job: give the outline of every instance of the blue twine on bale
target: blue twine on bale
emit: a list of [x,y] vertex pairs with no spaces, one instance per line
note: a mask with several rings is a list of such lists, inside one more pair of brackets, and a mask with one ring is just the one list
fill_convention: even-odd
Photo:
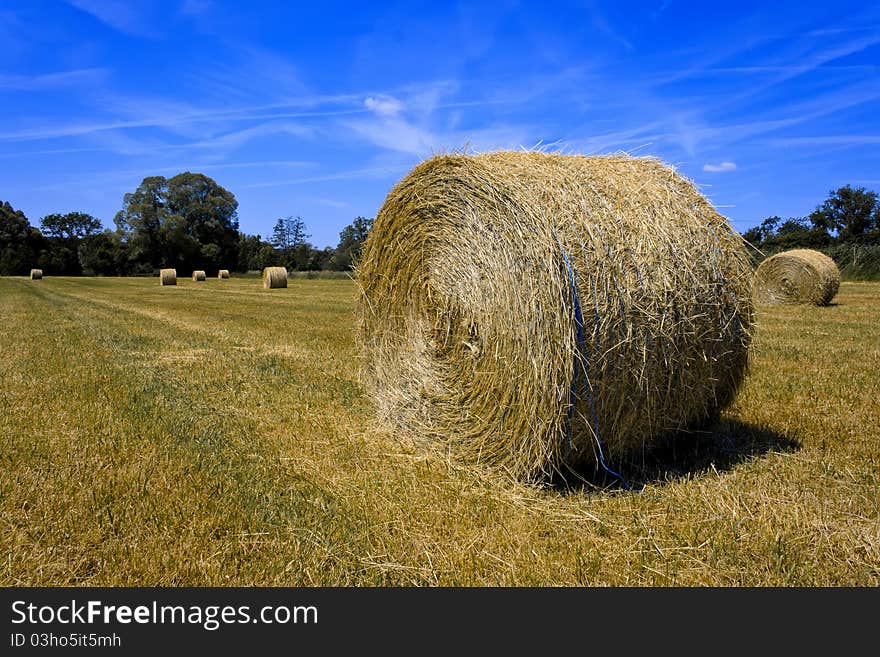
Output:
[[586,367],[586,341],[584,333],[584,325],[577,283],[576,273],[567,253],[560,243],[560,247],[567,269],[571,286],[575,317],[577,339],[580,358],[575,355],[573,376],[570,391],[570,400],[566,428],[567,441],[566,455],[570,452],[572,445],[572,424],[574,407],[576,402],[578,381],[582,378],[578,376],[578,362],[580,361],[584,384],[584,389],[588,398],[600,465],[605,471],[618,479],[627,491],[633,490],[622,475],[609,468],[605,462],[594,398]]

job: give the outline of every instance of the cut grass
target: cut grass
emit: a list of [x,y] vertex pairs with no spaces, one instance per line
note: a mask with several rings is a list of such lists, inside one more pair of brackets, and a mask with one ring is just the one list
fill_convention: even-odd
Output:
[[351,281],[291,279],[288,290],[263,290],[258,279],[179,281],[177,288],[160,288],[153,279],[47,278],[38,287],[23,278],[0,278],[0,400],[0,546],[0,585],[870,585],[880,585],[880,339],[880,284],[844,283],[832,307],[778,307],[759,311],[752,373],[737,402],[714,432],[692,436],[621,467],[631,481],[646,486],[640,495],[592,481],[580,487],[529,487],[447,462],[441,456],[393,441],[369,427],[373,411],[358,382],[353,327],[355,289]]

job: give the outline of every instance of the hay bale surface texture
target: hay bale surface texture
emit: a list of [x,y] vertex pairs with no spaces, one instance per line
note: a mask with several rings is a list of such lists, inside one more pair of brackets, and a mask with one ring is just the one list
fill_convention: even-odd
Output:
[[732,400],[746,372],[754,315],[751,297],[752,274],[742,239],[689,181],[654,159],[617,156],[589,157],[528,152],[497,152],[473,156],[449,155],[425,160],[391,190],[364,244],[357,279],[361,289],[359,338],[364,352],[363,382],[372,389],[382,420],[403,433],[439,442],[464,462],[490,464],[520,479],[533,480],[572,464],[597,464],[601,445],[606,464],[616,462],[676,429],[694,426],[712,418]]
[[201,270],[197,270],[192,272],[192,281],[206,281],[206,275],[205,271]]
[[266,267],[263,271],[263,287],[267,289],[285,288],[287,287],[288,277],[287,271],[285,267]]
[[173,286],[177,284],[176,269],[160,269],[160,286]]
[[218,273],[218,279],[224,280],[225,279],[229,279],[230,275],[229,270],[221,269]]
[[817,251],[806,249],[796,249],[776,254],[766,259],[758,266],[755,276],[755,298],[758,303],[764,305],[787,304],[812,304],[821,306],[828,305],[837,293],[840,283],[840,272],[834,261],[829,257]]
[[43,277],[43,273],[41,269],[31,269],[30,274],[30,279],[33,280],[41,280]]

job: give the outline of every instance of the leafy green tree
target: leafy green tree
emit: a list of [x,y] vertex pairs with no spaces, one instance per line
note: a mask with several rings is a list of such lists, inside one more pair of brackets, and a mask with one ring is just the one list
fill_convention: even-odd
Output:
[[124,194],[123,207],[116,215],[114,221],[122,239],[127,246],[129,257],[133,264],[145,266],[147,271],[164,266],[168,261],[162,232],[168,213],[166,200],[168,188],[168,180],[161,176],[146,177],[134,192]]
[[238,203],[233,194],[203,174],[186,172],[171,178],[168,183],[167,205],[177,229],[193,239],[198,247],[194,254],[189,242],[182,245],[181,264],[206,269],[236,268],[238,249]]
[[880,245],[880,202],[878,202],[873,215],[872,227],[866,234],[867,241],[876,245]]
[[45,246],[40,252],[39,261],[41,268],[54,275],[77,276],[82,274],[77,252],[78,246],[78,241],[70,242],[56,238],[48,238],[44,242]]
[[749,241],[758,246],[774,235],[778,226],[783,222],[780,216],[772,216],[764,219],[760,225],[747,232],[750,236]]
[[108,230],[100,233],[88,235],[80,242],[77,253],[79,261],[83,274],[91,276],[101,275],[106,276],[116,276],[125,274],[127,259],[126,248],[121,239],[119,234]]
[[75,241],[102,231],[102,226],[100,221],[91,215],[79,212],[72,212],[64,214],[49,214],[41,219],[42,233],[47,237],[71,241]]
[[313,257],[317,250],[313,245],[307,242],[303,241],[293,248],[291,265],[293,269],[302,271],[311,270],[317,266],[317,260]]
[[100,232],[102,228],[100,221],[91,215],[80,212],[71,212],[63,214],[55,213],[44,216],[41,220],[42,233],[46,237],[45,246],[41,255],[41,264],[50,271],[59,275],[80,275],[82,271],[78,255],[79,246],[84,238]]
[[36,263],[41,234],[35,228],[31,227],[24,213],[19,210],[15,210],[8,202],[1,202],[0,207],[0,275],[21,275],[27,273]]
[[810,221],[806,218],[790,218],[779,225],[774,235],[767,237],[764,242],[765,246],[783,249],[804,248],[817,248],[827,245],[830,241],[830,237],[826,231],[811,225]]
[[311,271],[321,271],[330,270],[333,258],[337,251],[332,247],[326,247],[323,249],[317,249],[313,248],[311,251],[307,268]]
[[286,218],[279,218],[274,225],[271,243],[275,248],[283,265],[291,269],[307,269],[309,245],[306,240],[311,236],[306,232],[306,226],[303,218],[299,216],[294,217],[290,216]]
[[831,191],[829,197],[808,217],[813,226],[830,234],[836,234],[839,242],[860,242],[877,227],[878,198],[877,193],[861,187],[855,188],[848,185]]
[[344,271],[353,268],[359,257],[363,244],[366,239],[374,220],[359,216],[354,221],[340,232],[340,240],[330,266],[335,270]]
[[763,241],[763,237],[761,232],[760,227],[756,226],[746,230],[743,234],[743,239],[748,242],[757,247],[760,247]]
[[203,174],[186,172],[169,179],[159,176],[145,178],[135,192],[125,195],[122,210],[116,215],[115,222],[128,250],[131,259],[142,268],[174,267],[184,271],[200,268],[206,269],[237,268],[239,241],[237,209],[238,204],[233,194]]
[[239,267],[240,271],[251,271],[255,270],[259,271],[268,266],[277,266],[280,262],[279,255],[270,243],[265,241],[258,235],[251,235],[241,234],[239,240]]

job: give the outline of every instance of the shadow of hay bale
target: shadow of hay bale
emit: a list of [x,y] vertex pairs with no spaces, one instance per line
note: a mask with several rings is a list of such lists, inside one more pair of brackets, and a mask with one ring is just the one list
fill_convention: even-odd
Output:
[[[662,484],[714,471],[725,472],[746,461],[773,452],[794,452],[801,448],[800,442],[768,428],[731,418],[724,418],[699,430],[680,431],[670,435],[665,443],[646,449],[636,458],[611,465],[612,469],[621,474],[631,489],[638,492],[647,484]],[[606,472],[597,464],[596,468],[570,469],[566,472],[560,472],[547,482],[550,486],[559,490],[581,491],[585,489],[626,490],[624,483]]]

